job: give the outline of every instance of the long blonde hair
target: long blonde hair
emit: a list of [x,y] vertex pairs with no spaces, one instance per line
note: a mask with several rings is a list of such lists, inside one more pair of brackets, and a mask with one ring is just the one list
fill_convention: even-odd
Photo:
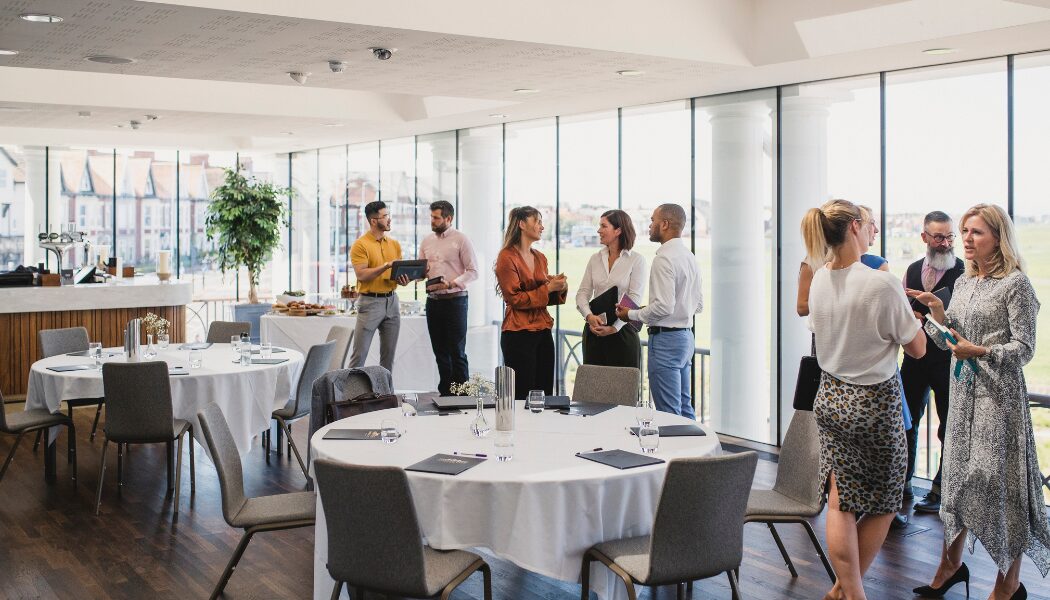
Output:
[[852,222],[863,218],[861,209],[849,201],[841,199],[836,199],[825,203],[822,207],[809,209],[804,216],[801,225],[801,232],[805,243],[807,254],[807,261],[813,266],[822,264],[826,261],[829,251],[845,242],[848,229]]
[[508,217],[502,249],[507,249],[515,246],[519,244],[521,239],[521,231],[520,224],[529,218],[535,216],[540,216],[540,211],[534,207],[528,206],[523,206],[511,209]]
[[[981,203],[968,209],[959,222],[960,234],[968,219],[974,216],[982,217],[999,244],[989,260],[990,270],[985,274],[992,277],[1000,278],[1010,274],[1015,270],[1024,271],[1024,261],[1022,257],[1013,224],[1007,212],[998,205]],[[978,274],[977,262],[968,260],[966,269],[968,275],[974,276]]]

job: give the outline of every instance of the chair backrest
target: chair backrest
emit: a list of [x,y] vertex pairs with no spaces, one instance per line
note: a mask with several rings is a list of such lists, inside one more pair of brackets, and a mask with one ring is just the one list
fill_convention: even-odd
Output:
[[742,559],[744,517],[757,461],[755,451],[714,457],[676,459],[669,462],[651,536],[649,583],[656,584],[695,580],[715,575],[739,567]]
[[112,362],[103,364],[102,374],[106,401],[106,418],[104,428],[107,437],[110,441],[147,442],[171,441],[174,437],[174,427],[172,402],[167,363],[160,361],[151,362],[121,363]]
[[70,328],[42,330],[38,331],[39,358],[45,358],[71,352],[87,351],[89,346],[89,337],[86,327],[74,327]]
[[639,384],[640,370],[632,367],[617,367],[590,365],[582,365],[577,369],[572,398],[572,402],[587,402],[633,406],[637,403],[639,395]]
[[332,355],[335,349],[336,341],[330,341],[325,343],[312,346],[309,350],[300,374],[296,392],[292,402],[294,409],[293,413],[296,418],[309,413],[311,408],[311,396],[313,384],[316,380],[329,370]]
[[211,403],[203,408],[197,415],[201,429],[219,478],[222,501],[223,516],[227,523],[233,526],[232,520],[244,506],[246,499],[244,495],[242,465],[239,453],[225,417],[217,404]]
[[250,334],[251,328],[251,323],[247,322],[225,321],[212,321],[209,326],[206,341],[209,343],[229,343],[233,335]]
[[2,392],[0,392],[0,432],[8,432],[10,431],[7,424],[6,415],[5,405],[3,397]]
[[320,459],[313,462],[328,532],[328,571],[335,580],[390,593],[415,597],[427,597],[422,536],[406,474],[401,468],[353,465]]
[[819,513],[823,506],[824,498],[821,489],[819,470],[819,441],[817,427],[813,412],[796,410],[785,435],[779,456],[777,476],[773,489],[778,492],[813,508],[813,514]]
[[326,341],[335,341],[336,343],[328,371],[343,369],[345,365],[347,356],[349,352],[354,333],[354,329],[344,326],[333,326],[329,332]]

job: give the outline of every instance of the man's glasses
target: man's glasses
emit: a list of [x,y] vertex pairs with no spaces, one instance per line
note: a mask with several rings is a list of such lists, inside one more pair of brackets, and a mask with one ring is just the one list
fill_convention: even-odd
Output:
[[952,234],[945,235],[937,234],[933,234],[923,231],[929,237],[935,242],[939,244],[943,243],[946,241],[950,243],[954,241],[956,235]]

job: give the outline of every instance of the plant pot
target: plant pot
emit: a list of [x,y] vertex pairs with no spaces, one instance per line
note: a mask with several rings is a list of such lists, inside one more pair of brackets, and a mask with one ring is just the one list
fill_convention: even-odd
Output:
[[260,317],[271,310],[272,305],[268,303],[258,303],[256,304],[245,303],[233,305],[234,321],[247,322],[251,324],[251,328],[250,337],[253,343],[259,343],[260,339]]

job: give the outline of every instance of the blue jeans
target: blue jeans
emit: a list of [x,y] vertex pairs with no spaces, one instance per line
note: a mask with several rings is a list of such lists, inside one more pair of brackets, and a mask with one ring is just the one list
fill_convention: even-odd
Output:
[[666,331],[650,335],[647,370],[650,390],[657,410],[687,417],[694,420],[696,416],[691,404],[691,362],[695,346],[692,330]]

